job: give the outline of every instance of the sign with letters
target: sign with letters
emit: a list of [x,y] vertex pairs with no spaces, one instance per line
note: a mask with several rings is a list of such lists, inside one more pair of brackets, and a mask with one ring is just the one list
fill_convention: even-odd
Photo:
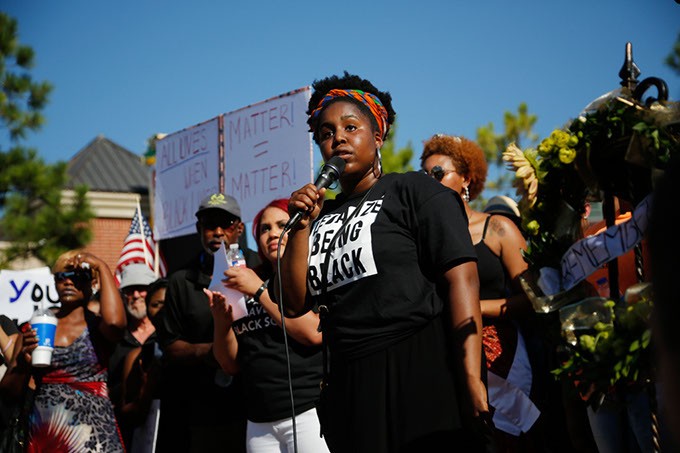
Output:
[[233,196],[239,202],[243,222],[250,222],[258,211],[271,201],[278,198],[288,198],[293,191],[313,180],[311,135],[308,130],[306,110],[310,95],[310,88],[306,87],[294,91],[224,115],[225,165],[225,193]]
[[559,270],[548,267],[541,268],[538,284],[545,295],[554,295],[572,288],[610,261],[632,250],[644,237],[648,224],[652,195],[650,194],[638,204],[630,219],[625,222],[611,226],[601,233],[587,237],[573,244],[562,257]]
[[43,267],[27,270],[0,270],[0,313],[16,321],[20,324],[29,320],[33,314],[34,310],[43,306],[47,308],[59,306],[59,299],[54,282],[53,275],[48,267]]
[[561,262],[561,277],[563,289],[568,290],[613,259],[622,255],[635,247],[643,238],[647,228],[652,195],[649,195],[637,205],[630,220],[620,224],[611,226],[602,233],[582,239],[571,246],[563,256]]
[[219,155],[220,139],[220,116],[205,122],[169,135],[156,142],[156,161],[154,211],[154,236],[157,240],[177,237],[195,233],[195,213],[203,197],[220,191],[220,159]]

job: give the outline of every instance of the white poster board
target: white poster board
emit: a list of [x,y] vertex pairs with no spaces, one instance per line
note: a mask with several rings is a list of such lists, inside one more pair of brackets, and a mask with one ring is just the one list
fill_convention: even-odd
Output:
[[225,192],[239,201],[243,222],[251,222],[257,212],[272,200],[279,198],[287,198],[294,191],[313,180],[312,138],[307,123],[306,108],[311,95],[310,87],[305,87],[277,97],[228,113],[224,115],[225,167]]
[[42,303],[46,309],[60,305],[52,273],[48,267],[43,267],[27,270],[0,270],[0,313],[16,321],[20,324],[29,320],[35,309],[40,308]]
[[156,240],[178,237],[195,233],[195,213],[202,199],[206,196],[220,191],[219,180],[219,171],[220,159],[219,155],[220,139],[219,122],[220,116],[202,123],[167,136],[156,143],[156,167],[154,207],[154,236]]

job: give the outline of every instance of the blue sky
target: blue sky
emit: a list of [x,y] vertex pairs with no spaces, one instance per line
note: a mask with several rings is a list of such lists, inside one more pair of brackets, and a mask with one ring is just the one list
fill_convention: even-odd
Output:
[[[47,125],[24,141],[49,162],[67,160],[100,133],[135,153],[144,153],[147,138],[157,132],[173,132],[224,113],[306,85],[317,79],[346,70],[370,79],[378,88],[392,92],[398,121],[397,146],[412,142],[418,155],[423,140],[438,132],[475,137],[475,129],[492,121],[501,130],[503,113],[526,101],[531,113],[539,115],[536,130],[543,137],[575,116],[594,98],[617,87],[626,41],[632,41],[634,58],[644,77],[657,76],[667,80],[673,100],[680,96],[680,78],[662,63],[680,32],[680,5],[673,0],[520,1],[345,1],[337,3],[317,1],[129,1],[105,2],[86,0],[43,1],[31,0],[0,0],[0,9],[19,19],[20,41],[33,47],[38,57],[33,76],[50,81],[55,88],[45,113]],[[0,147],[7,147],[7,137],[0,134]]]

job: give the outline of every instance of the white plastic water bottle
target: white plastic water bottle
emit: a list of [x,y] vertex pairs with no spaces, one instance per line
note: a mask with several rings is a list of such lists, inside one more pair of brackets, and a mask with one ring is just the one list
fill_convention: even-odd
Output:
[[227,262],[229,267],[247,267],[246,262],[244,256],[237,243],[229,244],[229,249],[227,253]]

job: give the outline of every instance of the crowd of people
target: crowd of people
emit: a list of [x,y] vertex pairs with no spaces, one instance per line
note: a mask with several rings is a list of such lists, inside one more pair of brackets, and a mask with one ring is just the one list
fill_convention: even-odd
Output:
[[[196,211],[196,229],[202,246],[189,266],[160,279],[142,262],[124,267],[119,288],[104,261],[84,251],[68,251],[52,266],[60,302],[51,365],[42,369],[30,365],[38,341],[37,333],[28,322],[20,327],[1,316],[0,427],[15,437],[0,444],[2,451],[268,452],[513,452],[610,451],[588,426],[585,404],[569,397],[550,375],[552,352],[537,334],[540,321],[518,281],[528,265],[522,256],[527,247],[516,204],[506,197],[494,197],[482,212],[470,204],[483,191],[488,167],[482,149],[469,138],[437,134],[425,142],[420,159],[422,172],[383,173],[380,151],[395,119],[391,96],[360,77],[346,73],[315,81],[308,108],[308,126],[325,162],[339,156],[345,163],[336,198],[326,200],[326,189],[309,184],[262,207],[252,223],[257,252],[244,247],[245,266],[231,266],[221,276],[212,275],[218,250],[241,239],[245,228],[237,200],[219,192],[204,198]],[[658,317],[659,344],[669,366],[662,367],[667,382],[678,378],[677,355],[670,318]],[[673,296],[667,267],[656,264],[663,313],[676,313],[667,303]],[[230,291],[244,295],[245,313],[238,314],[225,294]],[[663,245],[657,247],[657,259],[667,264],[674,258]],[[652,451],[652,446],[631,441],[628,451]],[[653,228],[664,231],[658,207]],[[302,214],[298,223],[288,223],[293,212]],[[98,314],[88,308],[94,298],[98,301]],[[667,393],[675,400],[679,392],[671,386]],[[675,410],[669,419],[676,427],[679,417]],[[224,292],[210,284],[217,278]]]

